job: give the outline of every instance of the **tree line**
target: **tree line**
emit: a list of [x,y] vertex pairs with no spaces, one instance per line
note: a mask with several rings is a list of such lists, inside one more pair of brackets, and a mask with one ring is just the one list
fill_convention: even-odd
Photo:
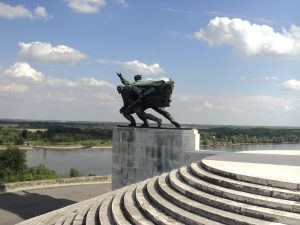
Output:
[[44,130],[40,130],[32,131],[29,129],[18,129],[14,127],[0,126],[0,145],[8,145],[15,144],[13,145],[36,144],[49,144],[53,145],[58,144],[81,144],[85,146],[91,146],[99,144],[105,145],[111,144],[112,136],[112,130],[108,129],[90,128],[85,129],[81,128],[70,127],[58,126],[53,126],[49,128]]
[[26,163],[26,152],[20,150],[14,146],[10,146],[5,150],[0,152],[0,183],[5,183],[9,182],[22,181],[41,180],[48,179],[57,179],[59,176],[55,171],[51,170],[40,164],[39,166],[35,167],[28,167]]
[[294,129],[272,128],[239,128],[217,127],[219,128],[199,129],[201,137],[201,144],[204,145],[242,144],[249,144],[270,143],[278,144],[283,143],[300,143],[300,129]]
[[[85,128],[57,125],[52,125],[46,129],[37,129],[36,131],[32,131],[29,129],[19,129],[15,127],[0,126],[0,145],[9,145],[13,144],[18,145],[28,144],[33,145],[55,145],[76,144],[80,144],[84,146],[105,145],[110,145],[112,142],[112,128]],[[292,128],[294,129],[282,128],[261,128],[257,127],[253,128],[233,127],[218,127],[214,128],[198,129],[201,136],[201,145],[207,145],[244,144],[274,143],[278,144],[283,143],[300,143],[300,129]]]
[[[0,183],[16,182],[23,181],[43,180],[52,179],[56,179],[60,178],[57,172],[48,168],[41,164],[35,167],[31,167],[27,166],[26,153],[25,151],[20,150],[15,146],[9,146],[4,150],[0,152]],[[80,177],[80,172],[74,168],[70,168],[69,173],[69,177]],[[95,172],[87,175],[90,176],[96,176]]]

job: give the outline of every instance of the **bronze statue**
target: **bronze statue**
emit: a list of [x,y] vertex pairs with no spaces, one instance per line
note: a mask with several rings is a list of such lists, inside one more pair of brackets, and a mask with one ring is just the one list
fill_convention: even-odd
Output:
[[120,113],[127,119],[131,122],[128,126],[136,126],[136,122],[131,114],[136,113],[139,118],[143,121],[142,127],[149,127],[148,120],[155,121],[160,128],[162,120],[158,118],[151,114],[145,112],[146,108],[151,108],[162,115],[177,127],[180,127],[179,123],[176,122],[169,112],[166,111],[164,107],[169,107],[171,100],[171,96],[174,86],[174,81],[171,80],[166,82],[162,80],[159,81],[143,80],[141,75],[135,75],[133,82],[128,81],[123,77],[121,73],[117,73],[121,81],[124,86],[118,86],[117,88],[118,92],[122,95],[124,106],[120,109]]

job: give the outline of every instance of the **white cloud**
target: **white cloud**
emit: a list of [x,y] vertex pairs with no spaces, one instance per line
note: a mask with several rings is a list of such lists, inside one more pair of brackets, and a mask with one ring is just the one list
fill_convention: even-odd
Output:
[[215,46],[225,44],[233,45],[234,49],[246,55],[268,55],[281,56],[300,57],[300,28],[292,24],[289,30],[282,29],[282,32],[276,32],[272,27],[265,25],[252,24],[248,21],[237,18],[231,19],[227,17],[216,17],[210,21],[206,28],[204,28],[194,34],[196,39],[206,41],[208,42],[210,46]]
[[11,5],[0,2],[0,16],[3,17],[10,19],[23,18],[33,18],[32,13],[26,8],[22,5],[12,6]]
[[154,77],[156,78],[150,77],[146,77],[145,80],[158,81],[162,81],[160,80],[166,81],[170,81],[170,78],[166,77]]
[[84,60],[88,58],[85,54],[82,53],[78,50],[72,48],[65,45],[59,45],[55,47],[51,45],[51,43],[44,42],[40,42],[36,41],[38,42],[34,42],[28,43],[20,42],[19,45],[21,48],[19,55],[23,58],[36,61],[45,62],[67,63],[73,63]]
[[292,109],[290,106],[286,105],[284,107],[284,111],[291,111]]
[[60,87],[58,86],[67,87],[76,87],[77,85],[77,83],[73,81],[66,79],[57,78],[53,77],[47,77],[46,82],[47,85],[54,87]]
[[120,5],[121,5],[126,8],[129,7],[128,2],[125,0],[115,0],[116,3]]
[[[213,103],[208,101],[206,101],[201,105],[196,106],[195,111],[199,111],[205,109],[207,109],[217,111],[222,111],[236,113],[241,113],[244,111],[236,106],[232,105],[231,105],[227,103],[225,104],[221,104],[223,103],[217,102]],[[212,101],[214,101],[213,99]]]
[[114,94],[103,92],[96,92],[98,93],[94,93],[93,96],[94,97],[98,100],[100,100],[99,104],[106,105],[115,105],[119,103],[118,99],[121,99],[121,97]]
[[122,100],[116,89],[115,85],[106,81],[93,77],[83,77],[76,79],[72,79],[60,77],[55,77],[43,75],[41,82],[32,82],[33,79],[40,79],[39,72],[28,65],[23,66],[18,63],[7,69],[0,69],[0,99],[1,103],[0,112],[1,117],[6,118],[41,119],[86,120],[102,120],[100,121],[123,120],[119,113],[119,108],[123,105]]
[[46,96],[46,99],[52,100],[52,101],[69,102],[73,102],[78,101],[78,98],[71,93],[62,93],[52,92],[48,92]]
[[78,85],[93,87],[104,87],[115,88],[115,85],[112,84],[106,81],[98,80],[94,78],[81,78],[80,80],[79,78]]
[[139,60],[127,61],[108,60],[102,59],[98,59],[97,62],[99,63],[118,64],[131,71],[137,73],[147,75],[158,75],[164,73],[164,69],[157,63],[150,65],[137,61]]
[[4,17],[8,19],[26,18],[33,19],[41,19],[41,18],[45,19],[49,17],[47,12],[45,8],[43,6],[39,6],[34,9],[33,12],[32,12],[23,5],[11,6],[11,5],[0,2],[0,17]]
[[206,101],[204,104],[204,108],[205,107],[210,109],[214,107],[212,103]]
[[245,79],[246,81],[246,76],[240,76],[240,80],[244,81]]
[[123,63],[124,67],[134,72],[149,75],[156,74],[160,74],[164,72],[164,70],[160,67],[161,66],[157,63],[150,65],[148,65],[144,63],[137,61],[139,60],[136,60],[132,61],[128,61]]
[[82,13],[97,13],[101,8],[105,6],[106,2],[105,0],[67,0],[68,4],[68,7],[75,11],[75,12]]
[[157,10],[162,11],[164,11],[174,13],[179,13],[188,14],[192,14],[192,11],[184,10],[175,9],[171,8],[160,8]]
[[24,78],[32,80],[38,82],[38,81],[42,81],[44,79],[45,75],[31,67],[28,63],[24,62],[16,62],[16,63],[5,71],[5,73],[6,75],[18,78]]
[[265,80],[271,81],[272,80],[278,80],[279,78],[275,76],[265,76]]
[[300,80],[291,79],[291,80],[286,81],[280,86],[284,89],[287,90],[296,91],[300,91]]
[[224,124],[247,125],[263,125],[300,126],[300,119],[299,115],[300,111],[300,98],[264,96],[230,96],[226,97],[220,96],[208,96],[193,94],[177,94],[172,97],[172,100],[170,110],[176,119],[180,122],[196,124],[194,123],[203,124]]
[[95,88],[100,88],[111,89],[115,90],[116,88],[117,87],[113,84],[106,81],[100,80],[95,79],[97,78],[89,77],[84,77],[77,80],[73,80],[57,78],[53,77],[47,77],[45,84],[45,86],[56,87],[74,88],[78,88],[77,89],[89,87],[90,88],[94,87]]
[[0,93],[21,93],[29,91],[29,87],[23,84],[13,83],[9,83],[11,84],[5,84],[7,85],[0,84]]
[[46,18],[49,16],[45,8],[41,6],[39,6],[35,8],[34,13],[37,17]]

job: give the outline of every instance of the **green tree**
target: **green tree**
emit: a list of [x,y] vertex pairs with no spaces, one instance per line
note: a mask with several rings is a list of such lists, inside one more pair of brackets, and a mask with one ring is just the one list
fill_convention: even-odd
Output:
[[80,175],[79,171],[74,168],[70,168],[70,177],[79,177]]
[[17,145],[23,145],[24,143],[24,139],[22,137],[18,137],[20,138],[15,139],[14,144]]
[[23,139],[27,139],[28,137],[28,130],[27,129],[23,129],[21,135],[21,136]]
[[18,149],[17,147],[13,146],[9,146],[7,149],[0,153],[0,170],[8,169],[15,173],[15,174],[21,172],[25,170],[27,166],[26,165],[26,154],[25,152]]

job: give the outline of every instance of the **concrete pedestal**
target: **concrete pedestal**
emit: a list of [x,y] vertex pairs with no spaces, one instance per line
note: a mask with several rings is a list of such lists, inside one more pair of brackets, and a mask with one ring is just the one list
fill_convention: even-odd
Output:
[[154,176],[166,171],[179,167],[189,161],[189,152],[194,152],[199,150],[200,136],[196,129],[172,129],[160,128],[120,127],[121,126],[114,128],[113,135],[113,151],[112,160],[113,164],[112,169],[112,185],[113,189],[119,188]]

